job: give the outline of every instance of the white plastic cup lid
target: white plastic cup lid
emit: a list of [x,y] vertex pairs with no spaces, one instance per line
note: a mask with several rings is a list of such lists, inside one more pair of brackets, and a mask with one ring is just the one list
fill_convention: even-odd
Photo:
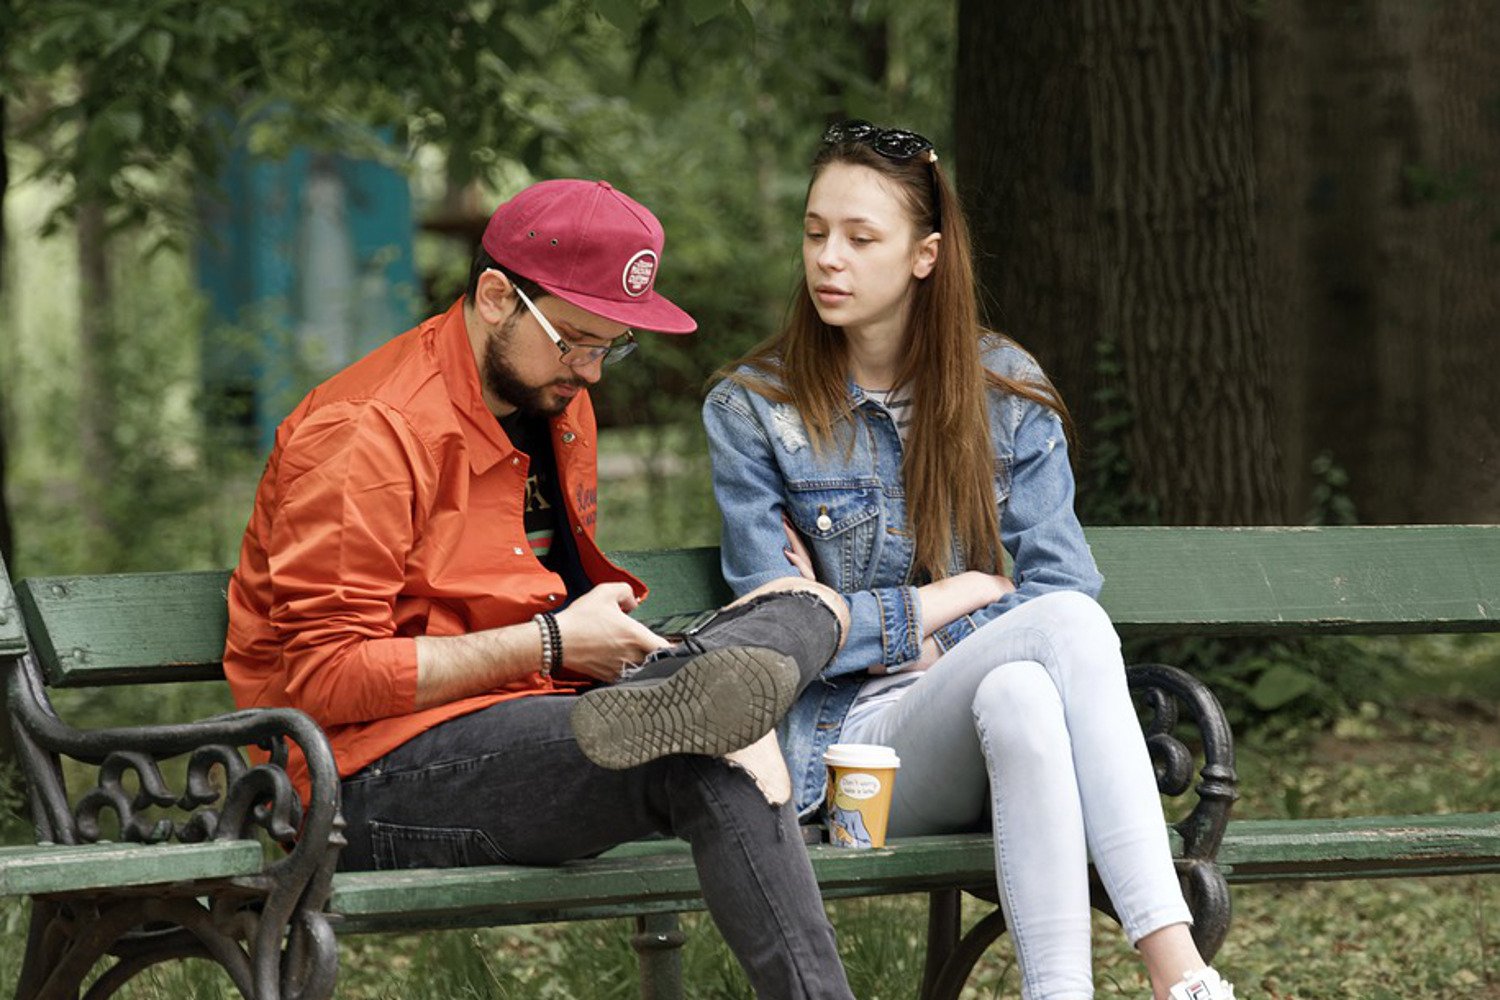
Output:
[[893,748],[883,745],[848,743],[832,744],[825,752],[823,759],[826,765],[844,767],[887,768],[900,768],[900,760]]

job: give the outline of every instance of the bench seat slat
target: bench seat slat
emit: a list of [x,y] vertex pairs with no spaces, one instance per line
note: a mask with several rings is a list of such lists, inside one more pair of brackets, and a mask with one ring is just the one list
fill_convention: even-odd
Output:
[[[552,868],[505,866],[450,870],[424,869],[396,872],[346,873],[335,876],[331,909],[347,918],[344,932],[364,931],[390,924],[462,925],[467,913],[478,923],[505,924],[564,919],[584,919],[656,910],[701,909],[697,880],[686,845],[669,840],[623,846],[600,859]],[[1334,819],[1231,821],[1218,857],[1230,882],[1489,872],[1500,871],[1500,814],[1456,814],[1441,816],[1369,817]],[[809,849],[824,897],[835,898],[987,884],[993,873],[993,847],[987,834],[902,838],[884,850],[854,851],[821,845]]]
[[104,888],[121,888],[257,875],[264,866],[264,850],[257,841],[216,841],[196,844],[147,845],[111,843],[66,846],[46,845],[0,847],[0,895],[34,895]]
[[1284,878],[1317,879],[1500,872],[1500,812],[1425,816],[1388,816],[1308,820],[1248,820],[1231,822],[1217,858],[1232,883],[1279,880]]

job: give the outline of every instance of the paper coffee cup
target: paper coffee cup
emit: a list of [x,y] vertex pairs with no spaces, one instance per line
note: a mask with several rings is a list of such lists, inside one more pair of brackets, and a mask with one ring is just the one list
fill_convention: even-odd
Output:
[[900,762],[894,750],[887,746],[851,743],[830,745],[823,758],[828,770],[826,809],[830,843],[836,846],[866,849],[884,847],[893,785]]

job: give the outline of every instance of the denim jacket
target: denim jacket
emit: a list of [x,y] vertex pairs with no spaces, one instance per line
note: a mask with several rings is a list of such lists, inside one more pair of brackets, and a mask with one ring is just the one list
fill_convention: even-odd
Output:
[[[845,717],[874,664],[896,669],[918,658],[926,631],[912,574],[914,541],[906,529],[906,500],[901,476],[903,447],[887,411],[849,382],[849,417],[837,423],[833,442],[815,453],[797,410],[724,380],[712,388],[703,407],[712,458],[715,495],[722,514],[722,569],[736,595],[794,571],[785,556],[784,513],[807,543],[818,579],[842,593],[853,620],[843,649],[799,699],[779,729],[799,812],[804,818],[819,807],[824,793],[823,751],[837,740]],[[1014,594],[933,631],[938,646],[945,652],[986,622],[1030,598],[1054,590],[1077,590],[1096,597],[1102,582],[1073,508],[1074,487],[1061,420],[1049,408],[994,389],[989,398],[989,430],[995,453],[994,484],[1003,546],[1013,565]],[[1041,371],[1029,354],[998,336],[985,342],[983,362],[993,372],[1023,381],[1040,381]],[[955,549],[951,571],[965,569]]]

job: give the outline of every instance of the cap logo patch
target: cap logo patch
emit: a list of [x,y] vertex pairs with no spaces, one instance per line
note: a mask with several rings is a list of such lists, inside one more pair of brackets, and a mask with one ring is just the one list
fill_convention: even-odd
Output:
[[630,258],[623,271],[622,280],[625,292],[632,297],[639,297],[650,290],[658,261],[656,253],[648,248],[640,251]]

